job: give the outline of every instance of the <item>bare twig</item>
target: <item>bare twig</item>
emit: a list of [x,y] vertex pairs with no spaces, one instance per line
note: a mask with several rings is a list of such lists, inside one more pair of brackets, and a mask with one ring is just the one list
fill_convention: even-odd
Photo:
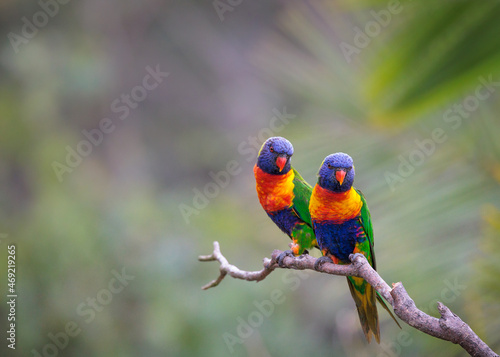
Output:
[[198,256],[198,261],[219,261],[220,265],[220,274],[218,278],[203,286],[202,289],[205,290],[217,286],[224,278],[228,274],[234,278],[250,281],[260,281],[266,278],[276,267],[276,265],[271,265],[268,258],[264,258],[264,268],[259,271],[254,271],[250,272],[241,270],[237,267],[229,263],[225,257],[221,253],[219,244],[216,240],[213,244],[214,248],[212,255]]
[[[394,283],[392,289],[370,265],[364,256],[359,254],[349,256],[353,264],[347,265],[339,265],[331,263],[326,263],[320,266],[318,271],[324,273],[333,275],[362,277],[372,285],[376,291],[390,303],[398,317],[409,325],[427,334],[459,345],[472,356],[500,357],[478,337],[470,327],[442,303],[438,302],[438,310],[441,315],[439,319],[428,315],[418,309],[404,288],[402,282]],[[250,281],[260,281],[264,279],[278,267],[277,260],[278,256],[284,252],[277,250],[273,251],[271,259],[264,258],[264,268],[259,271],[244,271],[229,263],[220,251],[219,242],[214,242],[214,252],[210,255],[198,257],[199,261],[213,261],[217,260],[220,264],[220,276],[201,288],[205,290],[218,285],[227,274],[235,278]],[[298,257],[287,256],[283,260],[283,268],[302,270],[315,270],[314,265],[317,259],[306,254]]]

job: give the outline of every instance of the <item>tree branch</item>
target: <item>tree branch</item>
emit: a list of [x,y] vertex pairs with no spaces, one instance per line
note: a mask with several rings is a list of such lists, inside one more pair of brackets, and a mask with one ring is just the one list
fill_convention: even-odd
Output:
[[397,282],[394,286],[391,293],[394,299],[393,308],[397,316],[411,326],[429,335],[458,344],[472,356],[498,356],[494,351],[475,334],[473,330],[446,306],[440,302],[437,302],[437,307],[441,317],[439,319],[428,315],[419,310],[404,288],[402,282]]
[[[406,291],[401,282],[394,283],[392,289],[370,265],[364,256],[359,254],[349,256],[353,264],[347,265],[339,265],[331,263],[325,263],[319,267],[318,272],[334,275],[363,277],[385,299],[390,303],[398,317],[409,325],[427,334],[459,345],[472,356],[500,357],[475,334],[473,330],[447,307],[440,302],[436,303],[441,316],[439,319],[426,314],[417,308],[415,304]],[[224,278],[228,274],[234,278],[250,281],[262,281],[278,267],[277,258],[283,252],[278,250],[273,251],[271,259],[265,258],[263,262],[264,268],[259,271],[244,271],[229,263],[221,253],[219,243],[214,241],[214,249],[211,255],[199,256],[199,261],[219,261],[220,276],[201,288],[204,290],[217,286]],[[283,268],[302,270],[315,270],[314,265],[317,259],[308,255],[302,255],[297,257],[287,256],[283,259]]]
[[220,274],[218,278],[203,286],[202,289],[205,290],[217,286],[224,278],[228,274],[234,278],[250,281],[260,281],[266,278],[277,266],[269,263],[271,262],[268,258],[264,258],[264,270],[250,272],[241,270],[237,267],[229,263],[225,257],[221,253],[219,244],[216,240],[213,244],[214,248],[213,253],[210,255],[199,256],[198,261],[218,261],[220,264],[219,271],[220,269]]

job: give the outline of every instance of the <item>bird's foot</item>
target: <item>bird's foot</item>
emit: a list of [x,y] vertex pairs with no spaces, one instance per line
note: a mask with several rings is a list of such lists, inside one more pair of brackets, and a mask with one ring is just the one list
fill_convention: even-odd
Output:
[[293,250],[287,250],[283,252],[277,257],[277,262],[279,266],[279,267],[284,268],[284,262],[285,257],[293,257],[294,255],[292,251]]
[[314,265],[314,269],[317,271],[319,271],[322,265],[326,263],[334,263],[332,259],[330,257],[326,256],[322,256],[317,259]]
[[350,254],[349,257],[350,261],[353,262],[354,262],[354,261],[358,256],[361,257],[365,258],[366,257],[362,254],[360,253],[356,253],[354,254]]

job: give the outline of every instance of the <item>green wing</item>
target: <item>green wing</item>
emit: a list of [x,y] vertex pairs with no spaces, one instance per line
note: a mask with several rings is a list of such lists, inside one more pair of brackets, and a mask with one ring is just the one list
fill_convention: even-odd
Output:
[[296,170],[292,168],[294,175],[294,187],[293,191],[294,195],[293,204],[292,208],[297,215],[304,223],[297,224],[293,229],[291,233],[291,237],[293,241],[292,252],[296,255],[300,255],[306,250],[312,249],[314,247],[318,248],[317,243],[313,229],[309,209],[309,203],[312,192],[312,188],[301,176]]
[[[376,271],[376,263],[374,251],[374,245],[373,230],[370,213],[363,193],[359,190],[355,189],[360,196],[363,205],[361,209],[361,223],[369,242],[370,250],[370,255],[372,259],[372,266]],[[379,302],[382,306],[389,314],[398,326],[401,328],[400,324],[398,322],[395,317],[389,309],[385,303],[383,299],[377,291],[376,293],[376,297]]]
[[294,182],[294,188],[293,192],[294,194],[293,205],[293,209],[302,220],[308,225],[312,228],[311,216],[309,210],[309,203],[312,192],[312,188],[293,167],[294,177],[293,184]]
[[355,189],[360,196],[362,202],[361,215],[361,223],[369,242],[370,250],[370,255],[372,259],[372,266],[376,271],[376,266],[375,257],[373,249],[374,245],[373,230],[371,220],[370,212],[367,205],[365,198],[363,194],[359,189]]

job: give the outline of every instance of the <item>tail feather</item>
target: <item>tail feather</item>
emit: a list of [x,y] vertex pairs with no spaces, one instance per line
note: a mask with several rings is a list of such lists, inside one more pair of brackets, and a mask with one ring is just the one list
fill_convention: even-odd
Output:
[[356,304],[358,314],[363,331],[368,342],[371,342],[371,333],[375,336],[377,343],[380,343],[380,332],[376,302],[376,292],[371,285],[367,283],[364,279],[355,277],[347,277],[348,283],[351,294]]

